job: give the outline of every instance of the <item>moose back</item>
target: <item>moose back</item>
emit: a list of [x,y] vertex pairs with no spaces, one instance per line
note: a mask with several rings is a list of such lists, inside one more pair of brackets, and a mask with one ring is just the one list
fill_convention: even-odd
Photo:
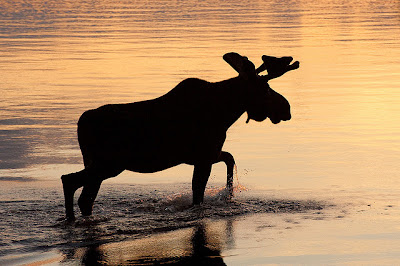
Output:
[[[62,176],[62,180],[65,200],[66,216],[68,220],[74,220],[73,195],[78,188],[84,187],[78,201],[82,215],[91,215],[94,202],[103,180],[116,176],[125,170],[143,173],[157,172],[183,163],[194,166],[192,184],[193,204],[199,204],[203,201],[205,189],[213,163],[224,162],[227,167],[227,188],[232,196],[232,181],[235,162],[233,156],[228,152],[222,150],[228,128],[246,111],[248,115],[248,120],[263,121],[268,117],[274,124],[291,119],[290,105],[284,97],[270,88],[268,84],[269,80],[299,67],[299,62],[290,63],[294,60],[290,57],[277,58],[263,55],[263,64],[257,69],[247,58],[236,53],[228,53],[222,58],[240,74],[235,78],[213,83],[193,78],[186,79],[166,94],[155,99],[125,104],[110,104],[83,113],[78,122],[78,139],[84,162],[84,170]],[[263,70],[267,70],[268,75],[259,75]]]

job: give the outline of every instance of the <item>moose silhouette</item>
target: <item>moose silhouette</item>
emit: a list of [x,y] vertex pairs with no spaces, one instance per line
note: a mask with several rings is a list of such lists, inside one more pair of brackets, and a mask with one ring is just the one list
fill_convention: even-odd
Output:
[[[213,163],[224,162],[227,167],[227,190],[232,194],[234,159],[230,153],[222,150],[228,128],[246,111],[248,115],[248,120],[263,121],[268,117],[274,124],[291,119],[289,102],[281,95],[270,88],[268,81],[300,66],[298,61],[291,64],[293,57],[282,57],[262,56],[263,64],[258,68],[244,56],[232,52],[224,55],[223,59],[239,73],[237,77],[214,83],[194,78],[184,80],[166,94],[155,99],[125,104],[109,104],[83,113],[78,122],[78,139],[84,162],[84,169],[78,172],[61,176],[64,191],[66,214],[68,220],[74,220],[73,195],[78,188],[83,187],[78,203],[83,216],[91,215],[94,201],[103,180],[116,176],[125,170],[143,173],[150,173],[160,171],[181,164],[193,165],[194,169],[192,182],[193,204],[203,203],[205,189]],[[268,75],[258,75],[267,69]]]

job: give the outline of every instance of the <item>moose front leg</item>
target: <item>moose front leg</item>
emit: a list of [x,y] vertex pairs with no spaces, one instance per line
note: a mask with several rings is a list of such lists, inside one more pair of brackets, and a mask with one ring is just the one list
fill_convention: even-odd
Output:
[[209,178],[211,170],[212,164],[210,163],[207,163],[203,164],[196,164],[194,167],[193,177],[192,181],[193,201],[193,205],[197,205],[203,202],[204,198],[204,194],[207,182]]
[[235,161],[233,156],[228,152],[222,151],[219,157],[218,158],[218,162],[222,162],[221,161],[225,163],[227,168],[227,183],[226,187],[228,191],[229,195],[229,199],[233,197],[233,173],[235,165]]

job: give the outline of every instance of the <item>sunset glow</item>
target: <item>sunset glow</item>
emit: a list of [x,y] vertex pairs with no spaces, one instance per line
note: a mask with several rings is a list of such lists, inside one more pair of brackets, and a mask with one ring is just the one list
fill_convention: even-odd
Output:
[[[257,67],[262,64],[261,55],[291,56],[300,62],[300,68],[270,81],[269,85],[290,101],[292,120],[273,125],[270,121],[245,123],[247,115],[243,115],[228,131],[223,150],[233,153],[237,166],[236,187],[249,189],[244,193],[237,193],[238,204],[233,206],[231,216],[218,204],[202,212],[207,219],[191,220],[193,213],[188,210],[193,166],[181,165],[158,173],[142,174],[126,171],[116,178],[105,181],[106,187],[100,194],[97,221],[99,236],[92,236],[100,244],[94,249],[110,255],[110,263],[120,264],[129,261],[119,249],[120,242],[132,236],[135,240],[121,244],[134,261],[139,261],[145,253],[156,260],[169,259],[176,253],[183,261],[193,259],[196,237],[215,245],[216,256],[229,265],[280,264],[339,264],[344,263],[397,264],[400,260],[398,220],[400,216],[400,178],[400,5],[398,0],[379,1],[375,0],[207,1],[102,0],[86,1],[0,0],[0,212],[6,218],[0,225],[6,232],[4,243],[0,241],[0,264],[11,262],[14,255],[22,258],[17,263],[29,263],[22,259],[26,246],[35,246],[28,239],[45,239],[51,233],[50,242],[43,242],[50,257],[39,256],[32,260],[80,262],[91,238],[83,239],[83,223],[72,229],[75,243],[85,243],[77,248],[68,246],[70,239],[59,240],[66,234],[59,225],[47,224],[30,236],[30,229],[25,227],[26,238],[9,225],[19,220],[23,229],[26,211],[13,211],[17,208],[39,208],[42,216],[30,216],[34,224],[57,219],[64,212],[60,176],[84,168],[77,138],[77,121],[83,112],[109,103],[126,103],[153,99],[168,92],[184,79],[194,77],[214,82],[230,79],[239,74],[221,58],[227,52],[236,52],[249,58]],[[209,186],[217,191],[226,183],[226,166],[219,163],[212,168]],[[283,206],[300,206],[296,212],[282,211]],[[64,247],[75,251],[72,259],[62,252]],[[168,238],[174,239],[175,251],[168,250]],[[165,252],[154,250],[143,252],[156,244]],[[218,196],[208,194],[209,201],[218,202]],[[264,211],[266,207],[276,208],[280,216],[272,211]],[[136,209],[152,211],[137,214]],[[280,205],[272,207],[275,197]],[[215,221],[219,214],[228,216]],[[123,222],[118,222],[114,215],[119,215]],[[48,200],[53,208],[43,204]],[[333,235],[332,228],[340,234]]]

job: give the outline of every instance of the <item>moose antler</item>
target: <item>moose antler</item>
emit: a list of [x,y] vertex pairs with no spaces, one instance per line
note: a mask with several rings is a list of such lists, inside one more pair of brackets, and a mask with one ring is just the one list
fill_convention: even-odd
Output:
[[299,68],[299,61],[295,61],[293,64],[289,64],[293,61],[293,57],[283,57],[279,58],[270,56],[263,55],[262,57],[263,63],[261,66],[256,69],[256,73],[258,74],[266,70],[267,70],[268,74],[264,76],[267,80],[270,80],[278,77],[291,70],[293,70]]

